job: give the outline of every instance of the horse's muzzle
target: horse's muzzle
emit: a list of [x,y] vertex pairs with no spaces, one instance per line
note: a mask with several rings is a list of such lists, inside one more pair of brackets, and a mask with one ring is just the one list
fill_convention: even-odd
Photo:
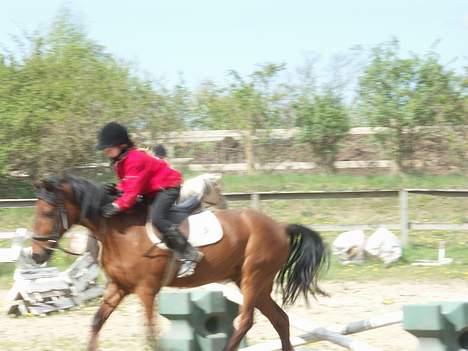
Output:
[[40,254],[36,253],[33,253],[32,256],[33,261],[37,264],[42,264],[47,261],[50,257],[50,251],[44,251],[44,252]]

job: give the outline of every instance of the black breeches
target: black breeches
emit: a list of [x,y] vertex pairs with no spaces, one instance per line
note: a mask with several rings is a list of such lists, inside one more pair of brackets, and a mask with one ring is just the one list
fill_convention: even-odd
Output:
[[172,222],[168,220],[168,214],[169,210],[173,205],[179,197],[180,189],[179,187],[175,188],[170,188],[159,191],[156,196],[151,205],[150,211],[152,224],[162,233],[166,233],[173,224]]

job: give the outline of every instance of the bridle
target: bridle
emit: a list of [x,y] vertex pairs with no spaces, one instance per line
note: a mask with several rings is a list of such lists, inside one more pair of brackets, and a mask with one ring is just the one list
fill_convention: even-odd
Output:
[[57,251],[59,250],[68,254],[77,256],[81,256],[82,254],[72,252],[64,248],[59,245],[59,240],[61,236],[60,232],[62,228],[66,231],[70,228],[67,212],[64,204],[64,200],[62,191],[57,191],[51,192],[41,188],[37,195],[38,199],[44,200],[48,203],[57,207],[56,215],[56,219],[54,223],[52,234],[48,236],[33,236],[30,238],[34,241],[51,243],[48,245],[41,245],[43,249],[50,251]]

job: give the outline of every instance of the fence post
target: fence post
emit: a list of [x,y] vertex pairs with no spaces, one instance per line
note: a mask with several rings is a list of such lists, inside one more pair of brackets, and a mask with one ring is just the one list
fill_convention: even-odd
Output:
[[250,195],[251,201],[251,207],[255,209],[260,209],[260,194],[256,193],[251,193],[251,197]]
[[406,189],[402,189],[399,191],[400,207],[400,239],[402,243],[403,247],[406,247],[408,243],[409,221],[408,214],[408,193]]

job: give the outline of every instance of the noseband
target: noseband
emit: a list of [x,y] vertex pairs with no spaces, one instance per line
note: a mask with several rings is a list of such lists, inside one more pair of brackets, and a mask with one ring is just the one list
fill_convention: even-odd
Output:
[[31,239],[35,241],[44,242],[50,243],[50,246],[40,245],[46,250],[51,251],[55,251],[59,250],[71,255],[79,256],[83,254],[75,253],[67,250],[59,246],[58,242],[61,236],[60,233],[62,227],[66,232],[70,227],[66,210],[64,203],[63,195],[62,191],[51,192],[41,188],[37,195],[38,199],[42,199],[48,203],[57,207],[56,215],[56,219],[54,223],[52,234],[48,236],[32,236]]

